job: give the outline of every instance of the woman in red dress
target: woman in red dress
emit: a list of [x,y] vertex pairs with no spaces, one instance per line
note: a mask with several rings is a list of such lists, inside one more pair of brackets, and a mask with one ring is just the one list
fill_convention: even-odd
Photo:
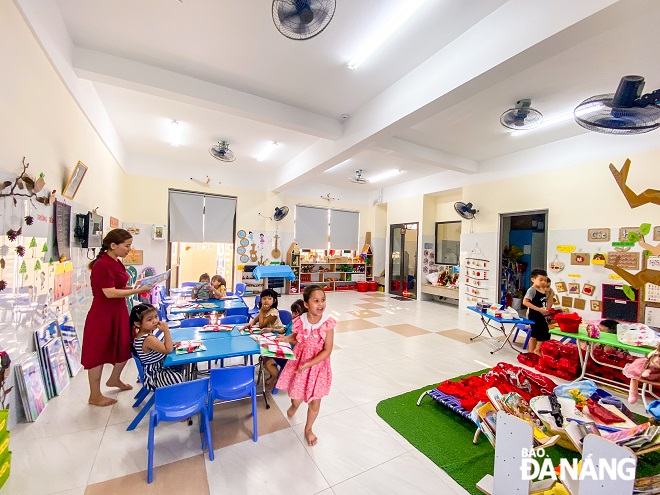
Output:
[[98,406],[110,406],[118,401],[103,395],[100,388],[103,366],[107,363],[114,366],[106,385],[124,390],[131,390],[132,386],[121,381],[120,376],[126,362],[131,356],[131,345],[132,339],[126,298],[140,292],[149,292],[152,287],[144,285],[138,289],[126,289],[129,277],[123,264],[118,258],[124,258],[131,251],[132,235],[124,229],[112,229],[105,237],[98,255],[89,265],[91,271],[91,284],[93,300],[85,322],[81,361],[88,374],[90,389],[89,403]]

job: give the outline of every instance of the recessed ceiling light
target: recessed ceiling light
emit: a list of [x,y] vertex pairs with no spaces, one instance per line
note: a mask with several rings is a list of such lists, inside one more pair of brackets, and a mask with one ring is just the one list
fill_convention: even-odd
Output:
[[369,182],[373,183],[376,182],[388,179],[389,178],[393,177],[403,172],[403,170],[395,169],[394,170],[390,170],[374,176],[369,179]]
[[348,68],[355,69],[367,58],[390,36],[426,1],[424,0],[410,0],[406,2],[382,24],[356,53],[348,64]]
[[177,120],[171,120],[171,131],[170,142],[172,146],[179,146],[181,139],[181,126]]
[[279,143],[274,141],[272,141],[264,148],[256,158],[256,160],[260,162],[265,160],[279,145]]

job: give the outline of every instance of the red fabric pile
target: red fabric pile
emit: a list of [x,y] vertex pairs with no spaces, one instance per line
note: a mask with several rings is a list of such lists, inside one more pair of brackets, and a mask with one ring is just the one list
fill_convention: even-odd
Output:
[[579,375],[580,367],[578,349],[575,344],[564,344],[557,340],[549,340],[541,343],[541,356],[535,368],[540,372],[556,376],[568,380],[573,380]]
[[486,392],[490,387],[495,387],[503,394],[511,392],[518,392],[527,402],[532,397],[550,394],[556,385],[551,379],[516,366],[506,363],[500,362],[490,371],[480,376],[467,377],[455,382],[449,381],[442,382],[437,388],[444,393],[457,397],[464,409],[469,410],[473,409],[479,401],[488,402]]

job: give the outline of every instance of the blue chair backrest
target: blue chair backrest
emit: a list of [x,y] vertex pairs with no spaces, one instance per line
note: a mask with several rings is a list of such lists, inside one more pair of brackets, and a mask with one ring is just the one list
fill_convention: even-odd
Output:
[[239,296],[242,296],[245,292],[246,288],[246,284],[242,283],[237,283],[235,287],[235,289],[234,293]]
[[220,368],[213,368],[210,372],[210,386],[211,390],[227,391],[231,391],[235,389],[245,387],[246,385],[253,384],[255,379],[255,367],[251,365],[249,366],[235,366]]
[[196,327],[201,326],[208,325],[210,322],[209,318],[204,318],[200,317],[198,318],[192,318],[181,320],[181,324],[180,326],[181,328],[190,327]]
[[237,308],[228,308],[225,312],[225,316],[233,316],[237,315],[244,316],[248,316],[248,308],[246,307],[241,307]]
[[221,324],[235,324],[248,323],[249,319],[247,316],[243,315],[234,315],[230,316],[226,316],[221,318],[219,322]]
[[290,311],[286,310],[278,310],[279,312],[279,316],[282,323],[282,324],[287,325],[292,321],[292,314]]
[[135,362],[138,372],[140,384],[144,384],[144,373],[142,364],[140,360],[137,356],[137,355],[133,354],[133,358]]
[[261,297],[260,295],[256,295],[255,298],[255,302],[254,309],[259,309],[259,305]]
[[161,407],[176,407],[184,410],[188,407],[197,404],[201,401],[205,401],[208,396],[209,388],[209,377],[196,380],[190,381],[162,387],[156,388],[155,393],[155,404],[154,409],[157,410]]
[[199,282],[183,282],[181,285],[182,288],[189,287],[193,287]]

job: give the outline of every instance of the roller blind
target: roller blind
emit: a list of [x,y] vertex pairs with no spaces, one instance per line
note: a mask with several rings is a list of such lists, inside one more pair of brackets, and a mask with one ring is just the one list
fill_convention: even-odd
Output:
[[175,242],[204,242],[204,226],[203,219],[204,195],[173,191],[169,191],[169,229],[170,241]]
[[359,212],[338,210],[330,209],[330,249],[357,250],[359,241]]
[[232,243],[234,238],[234,232],[236,209],[236,199],[223,197],[211,196],[205,196],[204,227],[204,242],[221,243]]
[[169,224],[170,242],[190,242],[233,243],[234,234],[236,209],[236,198],[225,197],[169,190]]
[[295,229],[294,235],[296,243],[304,249],[327,249],[328,243],[328,209],[302,206],[296,206]]

